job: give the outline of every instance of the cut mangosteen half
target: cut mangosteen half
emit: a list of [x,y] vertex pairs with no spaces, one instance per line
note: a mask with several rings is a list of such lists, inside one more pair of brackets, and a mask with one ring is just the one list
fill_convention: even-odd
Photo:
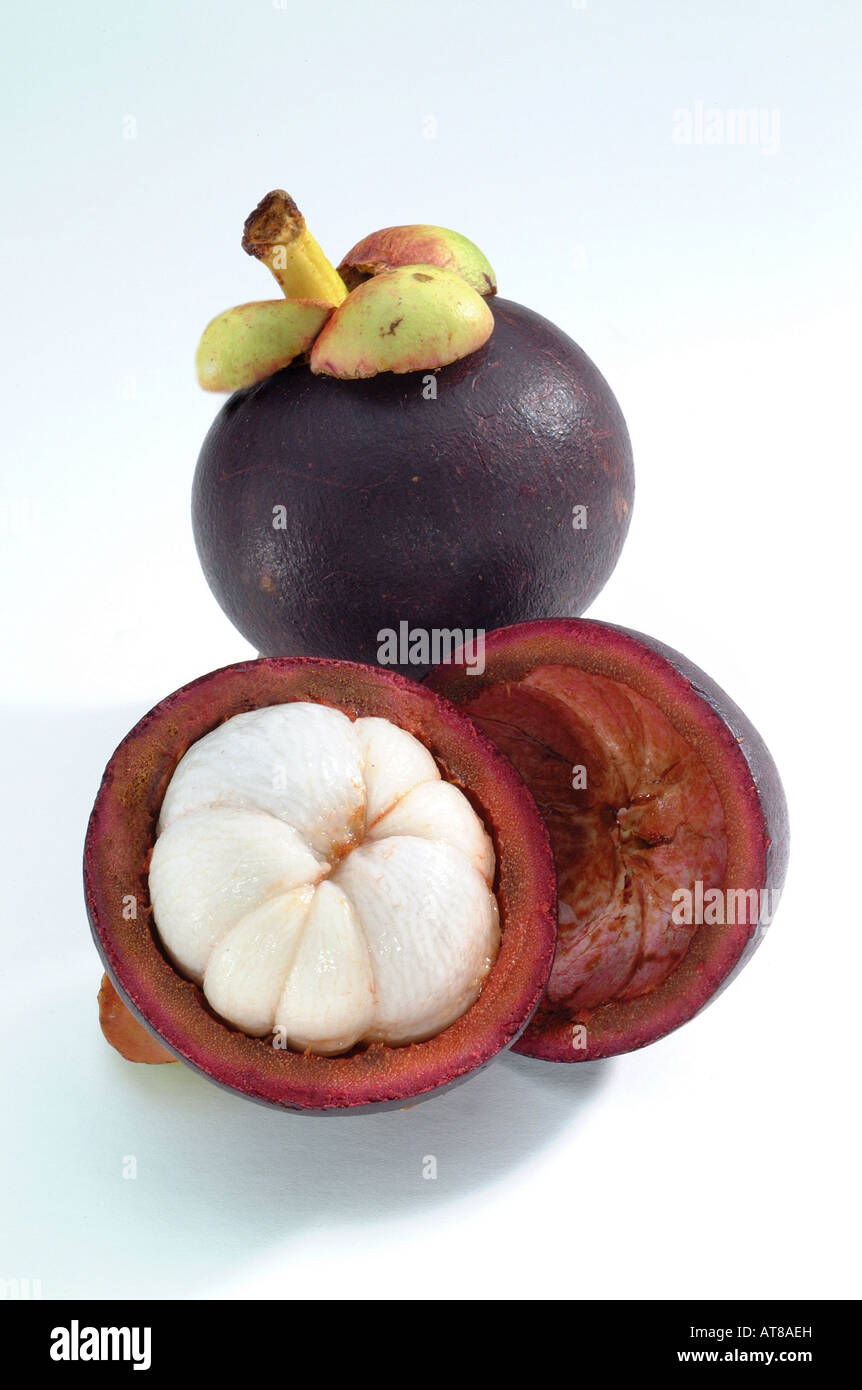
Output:
[[221,1085],[258,1101],[289,1109],[329,1111],[401,1104],[446,1087],[487,1062],[520,1033],[543,994],[554,952],[556,892],[552,852],[546,829],[521,779],[493,743],[445,699],[394,674],[347,663],[298,659],[252,661],[214,672],[171,695],[140,721],[110,759],[91,817],[85,849],[85,892],[96,944],[120,996],[164,1047]]
[[511,759],[531,789],[550,832],[558,874],[559,922],[555,961],[543,1002],[515,1050],[530,1056],[556,1061],[588,1060],[635,1050],[673,1031],[707,1004],[753,954],[774,911],[786,869],[789,825],[779,774],[762,739],[736,705],[712,680],[679,653],[639,633],[589,620],[557,620],[516,625],[487,634],[483,674],[464,661],[434,668],[426,683],[462,707]]

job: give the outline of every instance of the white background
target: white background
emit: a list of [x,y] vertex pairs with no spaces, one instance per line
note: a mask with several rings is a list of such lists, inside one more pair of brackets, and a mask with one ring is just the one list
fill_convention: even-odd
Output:
[[[228,0],[69,4],[46,0],[9,16],[3,57],[2,434],[3,767],[2,892],[3,1223],[0,1277],[38,1279],[47,1296],[598,1297],[859,1295],[859,911],[857,887],[858,709],[860,74],[861,24],[843,0],[505,2]],[[195,556],[187,510],[197,448],[220,401],[197,390],[191,363],[200,329],[222,307],[275,293],[267,272],[239,250],[242,219],[266,189],[288,186],[335,259],[366,231],[395,222],[441,222],[474,237],[495,263],[502,291],[558,320],[595,359],[619,396],[634,442],[639,494],[622,562],[590,613],[648,632],[685,652],[724,685],[766,735],[785,778],[795,841],[787,892],[762,950],[731,990],[695,1022],[644,1052],[606,1063],[555,1068],[507,1057],[447,1096],[402,1113],[331,1119],[283,1116],[230,1097],[180,1067],[134,1068],[107,1049],[96,1024],[99,963],[89,940],[78,867],[85,824],[104,764],[119,739],[154,701],[199,673],[251,654],[210,597]],[[756,145],[679,143],[680,113],[698,104],[763,110],[766,140]],[[437,1181],[422,1180],[426,1155],[437,1157]],[[124,1156],[137,1158],[137,1180],[123,1180]]]

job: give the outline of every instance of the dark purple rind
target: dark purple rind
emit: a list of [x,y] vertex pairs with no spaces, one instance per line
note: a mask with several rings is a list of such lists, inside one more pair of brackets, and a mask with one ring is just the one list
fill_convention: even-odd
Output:
[[[397,675],[369,667],[311,659],[266,659],[229,666],[200,678],[159,702],[123,740],[108,763],[89,823],[84,854],[85,897],[94,938],[112,982],[131,1012],[176,1056],[230,1091],[281,1109],[322,1112],[401,1107],[445,1089],[486,1064],[519,1036],[542,996],[553,958],[556,930],[556,883],[549,837],[535,804],[511,764],[473,723],[442,697]],[[499,956],[476,1003],[456,1023],[431,1040],[401,1048],[378,1045],[334,1059],[276,1050],[266,1041],[241,1034],[211,1012],[200,989],[177,973],[162,952],[153,926],[147,879],[156,823],[164,793],[179,759],[191,744],[235,713],[298,698],[316,700],[357,715],[372,714],[391,719],[421,738],[450,780],[463,787],[493,835],[499,864],[495,887],[501,914],[502,940]],[[137,916],[127,921],[122,908],[129,893],[137,899]]]
[[[203,443],[194,480],[192,514],[198,553],[211,590],[230,619],[259,652],[274,655],[310,654],[376,662],[380,632],[404,621],[425,631],[498,627],[515,621],[583,611],[602,589],[620,554],[633,507],[634,483],[630,439],[615,397],[594,364],[564,332],[528,308],[499,299],[489,300],[496,327],[483,349],[435,373],[383,374],[363,381],[339,381],[292,367],[228,399]],[[577,503],[587,507],[587,529],[573,530],[572,510]],[[286,507],[286,529],[273,527],[273,507]],[[434,375],[438,399],[424,399],[423,387]],[[413,664],[399,668],[417,677],[428,665]]]
[[[484,675],[469,674],[455,663],[433,669],[425,683],[466,708],[481,689],[505,680],[515,680],[539,664],[571,664],[625,681],[658,704],[680,734],[696,747],[714,780],[724,809],[729,851],[727,886],[779,892],[784,882],[789,850],[789,825],[785,795],[775,763],[763,739],[734,701],[702,670],[677,651],[639,632],[585,618],[513,625],[486,635]],[[764,938],[764,926],[704,927],[699,928],[684,959],[663,985],[636,1000],[609,1003],[591,1011],[563,1016],[543,1005],[514,1049],[525,1055],[553,1061],[585,1061],[632,1051],[659,1039],[691,1019],[730,983]],[[587,1047],[577,1050],[572,1047],[572,1025],[578,1021],[587,1024]]]

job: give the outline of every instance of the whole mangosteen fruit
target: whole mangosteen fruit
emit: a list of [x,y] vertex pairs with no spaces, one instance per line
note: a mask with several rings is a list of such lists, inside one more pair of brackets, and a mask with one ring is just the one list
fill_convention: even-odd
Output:
[[487,635],[484,673],[463,659],[433,669],[426,683],[462,707],[511,759],[532,791],[550,832],[557,867],[559,899],[558,945],[545,998],[515,1050],[553,1061],[579,1061],[625,1053],[659,1039],[690,1019],[719,993],[751,957],[774,914],[786,871],[789,841],[787,809],[779,774],[763,739],[726,693],[690,660],[649,636],[592,620],[567,620],[516,625]]
[[402,1105],[461,1081],[517,1038],[543,995],[553,956],[557,910],[551,843],[534,801],[509,762],[473,722],[433,691],[381,669],[320,659],[261,659],[211,673],[167,697],[138,723],[110,759],[90,818],[84,858],[85,896],[93,933],[109,978],[100,995],[101,1024],[110,1042],[129,1059],[153,1062],[176,1057],[237,1094],[284,1109],[332,1113]]
[[287,194],[269,194],[247,221],[243,245],[273,269],[287,299],[231,309],[207,327],[198,353],[199,380],[211,389],[239,387],[217,415],[201,450],[193,486],[192,514],[195,539],[206,578],[225,613],[263,655],[313,654],[389,664],[419,674],[463,635],[527,619],[584,612],[615,567],[629,526],[634,492],[631,446],[622,413],[606,381],[583,351],[556,325],[522,305],[497,298],[494,273],[478,248],[452,231],[431,227],[389,228],[363,239],[333,271]]

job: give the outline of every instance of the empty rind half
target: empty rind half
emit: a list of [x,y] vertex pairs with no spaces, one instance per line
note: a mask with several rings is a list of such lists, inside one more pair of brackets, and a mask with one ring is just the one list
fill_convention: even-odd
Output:
[[[90,820],[85,849],[85,894],[94,937],[119,996],[139,1021],[174,1055],[236,1094],[281,1108],[330,1113],[403,1105],[445,1089],[485,1064],[520,1035],[542,996],[551,966],[556,932],[556,883],[548,833],[520,777],[487,737],[446,700],[400,676],[352,663],[298,658],[253,660],[212,673],[167,697],[132,730],[108,763]],[[278,706],[275,727],[286,737],[289,708],[310,705],[317,730],[328,724],[335,740],[321,760],[326,775],[315,778],[301,755],[275,756],[266,719],[242,720]],[[231,727],[241,730],[251,776],[238,778],[230,757]],[[492,902],[499,917],[499,950],[470,1003],[495,928],[486,916]],[[211,734],[225,777],[214,778],[200,751]],[[206,884],[221,874],[218,911],[206,905]],[[392,914],[413,955],[393,949]],[[188,832],[186,866],[197,863],[195,878],[178,870]],[[405,1015],[411,1033],[441,1029],[419,1041],[404,1040]],[[206,823],[222,847],[214,865]],[[454,933],[461,910],[471,923],[467,933]],[[322,1036],[334,1055],[314,1051]]]
[[479,677],[456,664],[434,669],[427,682],[463,706],[511,759],[533,792],[550,832],[558,875],[559,921],[555,961],[544,1000],[517,1048],[528,1055],[559,1061],[577,1061],[629,1051],[661,1037],[696,1014],[749,958],[774,913],[785,872],[788,840],[786,803],[775,766],[760,736],[726,694],[686,658],[648,637],[589,620],[550,620],[498,630],[486,637],[484,674]]
[[[330,1056],[371,1040],[402,1045],[432,1037],[458,1019],[476,999],[499,950],[498,910],[493,891],[495,864],[491,838],[462,790],[441,779],[436,762],[410,733],[382,718],[356,719],[326,705],[297,701],[237,714],[194,744],[182,758],[165,793],[148,877],[157,933],[174,964],[201,987],[209,1004],[230,1023],[254,1035],[277,1033],[287,1045]],[[368,826],[368,783],[373,788],[372,823]]]

